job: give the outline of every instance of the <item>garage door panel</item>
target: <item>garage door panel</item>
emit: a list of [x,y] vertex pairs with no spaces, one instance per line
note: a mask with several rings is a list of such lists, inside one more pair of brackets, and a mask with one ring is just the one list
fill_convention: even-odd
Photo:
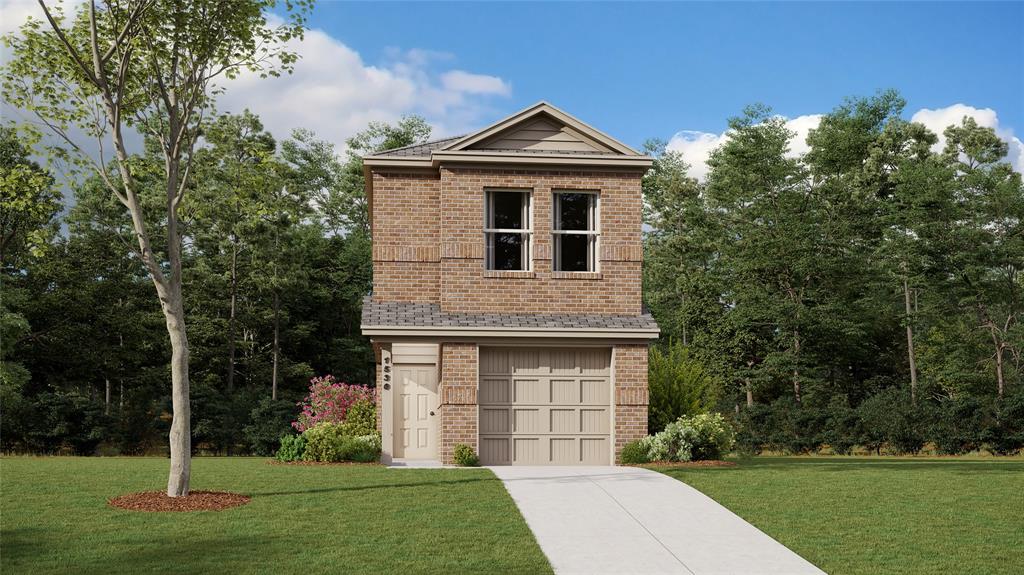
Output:
[[574,464],[579,463],[579,456],[576,438],[550,438],[550,463],[557,464]]
[[513,437],[513,463],[522,464],[539,464],[544,462],[541,452],[541,442],[540,438],[525,438]]
[[608,450],[610,442],[607,438],[581,438],[580,441],[580,463],[590,465],[603,465],[609,463],[609,454]]
[[523,434],[537,434],[547,432],[542,426],[542,420],[539,408],[514,408],[514,423],[513,432]]
[[552,379],[550,382],[550,402],[553,404],[575,404],[580,402],[580,382],[576,379]]
[[562,409],[552,408],[550,411],[550,427],[549,431],[552,433],[574,433],[579,431],[578,414],[576,409]]
[[509,413],[509,409],[504,407],[497,408],[481,408],[480,415],[480,434],[506,433],[511,433]]
[[511,372],[517,375],[522,374],[538,374],[542,373],[541,364],[541,356],[542,350],[531,348],[515,348],[508,351],[508,361]]
[[581,393],[581,403],[589,405],[609,405],[610,382],[606,379],[583,379],[580,381]]
[[481,461],[487,464],[506,464],[511,463],[509,446],[510,442],[510,438],[492,438],[482,437],[480,444],[480,453]]
[[518,348],[482,348],[480,355],[480,459],[484,464],[589,464],[604,465],[610,463],[610,390],[610,349]]
[[546,403],[546,396],[549,395],[542,392],[542,383],[540,379],[522,379],[518,378],[513,380],[513,403],[524,403],[535,404]]
[[510,386],[511,380],[508,378],[482,377],[480,381],[479,390],[480,404],[493,403],[509,403],[510,399]]

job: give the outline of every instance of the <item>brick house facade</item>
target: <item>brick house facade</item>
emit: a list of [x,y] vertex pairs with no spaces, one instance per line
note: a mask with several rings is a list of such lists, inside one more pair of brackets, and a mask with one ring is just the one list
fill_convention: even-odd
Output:
[[489,464],[612,464],[624,444],[647,433],[647,344],[659,331],[641,305],[641,179],[651,160],[548,104],[542,102],[474,134],[394,150],[364,158],[373,240],[373,292],[364,303],[362,331],[373,339],[378,362],[378,410],[386,459],[434,459],[451,464],[454,445],[468,444]]

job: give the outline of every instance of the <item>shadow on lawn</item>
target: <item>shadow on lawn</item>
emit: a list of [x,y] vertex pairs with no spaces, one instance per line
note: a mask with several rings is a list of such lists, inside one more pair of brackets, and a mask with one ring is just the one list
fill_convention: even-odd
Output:
[[251,491],[247,493],[255,498],[261,497],[282,496],[344,492],[354,492],[384,490],[396,488],[415,488],[431,486],[444,486],[486,482],[493,483],[501,483],[497,478],[480,477],[482,478],[472,478],[416,481],[417,482],[383,483],[329,487],[321,487],[283,491],[273,491],[269,492]]

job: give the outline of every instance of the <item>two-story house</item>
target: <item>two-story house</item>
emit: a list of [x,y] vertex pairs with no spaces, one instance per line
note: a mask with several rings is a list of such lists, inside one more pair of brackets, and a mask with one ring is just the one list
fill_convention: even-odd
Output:
[[475,448],[483,464],[613,464],[621,447],[647,433],[647,343],[659,332],[641,304],[641,179],[653,160],[543,101],[471,135],[396,149],[364,158],[373,240],[373,292],[363,303],[362,332],[372,338],[377,359],[378,411],[385,459],[452,461],[452,448],[461,442]]

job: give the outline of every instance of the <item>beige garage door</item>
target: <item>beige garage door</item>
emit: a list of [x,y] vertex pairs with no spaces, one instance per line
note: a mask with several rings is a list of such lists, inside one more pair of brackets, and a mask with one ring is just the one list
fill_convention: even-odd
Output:
[[488,465],[512,464],[516,465],[571,464],[610,465],[611,395],[610,370],[610,348],[481,348],[479,368],[479,405],[480,455],[482,463]]

